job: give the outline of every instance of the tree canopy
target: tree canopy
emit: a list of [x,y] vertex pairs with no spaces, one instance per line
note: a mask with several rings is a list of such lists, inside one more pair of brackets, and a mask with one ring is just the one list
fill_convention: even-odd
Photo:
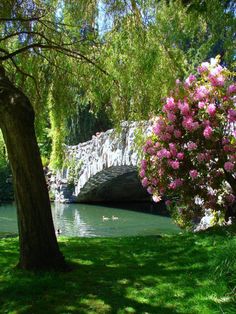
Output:
[[90,111],[95,112],[99,108],[106,111],[115,124],[122,119],[145,119],[160,110],[161,100],[174,85],[175,77],[182,78],[192,71],[197,64],[220,53],[222,60],[229,68],[233,67],[234,55],[235,21],[233,1],[159,1],[155,0],[141,1],[114,1],[110,0],[98,1],[3,1],[0,19],[1,34],[0,45],[0,59],[11,80],[27,94],[33,104],[36,114],[36,125],[39,142],[52,141],[52,165],[59,166],[61,162],[60,147],[65,139],[68,128],[67,117],[78,115],[78,104],[89,104]]

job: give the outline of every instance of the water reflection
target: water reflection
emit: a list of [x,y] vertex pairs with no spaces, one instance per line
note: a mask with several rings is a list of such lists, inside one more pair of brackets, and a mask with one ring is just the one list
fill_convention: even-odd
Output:
[[[149,235],[167,233],[176,233],[180,231],[173,223],[170,218],[151,214],[143,212],[139,212],[117,208],[102,206],[83,204],[60,204],[56,203],[52,205],[52,212],[55,229],[60,229],[62,235],[68,236],[91,237],[108,237],[121,236],[144,235]],[[16,211],[14,205],[5,205],[0,207],[0,232],[17,232]],[[117,217],[117,219],[112,219],[112,216]],[[103,217],[109,218],[104,220]]]
[[10,204],[5,204],[0,206],[0,232],[18,232],[17,222],[16,215],[16,210],[14,205]]
[[61,233],[67,235],[71,236],[92,237],[96,236],[95,229],[90,224],[88,218],[86,222],[86,214],[85,217],[82,217],[81,212],[81,207],[80,209],[74,205],[56,203],[52,205],[52,212],[55,229],[60,229]]
[[[99,237],[142,235],[146,235],[166,233],[174,233],[180,231],[173,223],[170,218],[156,215],[152,215],[142,212],[138,212],[117,208],[94,205],[82,204],[54,204],[53,209],[53,216],[55,227],[56,229],[60,229],[63,234],[70,236],[92,237],[101,236]],[[106,220],[102,217],[108,218]]]

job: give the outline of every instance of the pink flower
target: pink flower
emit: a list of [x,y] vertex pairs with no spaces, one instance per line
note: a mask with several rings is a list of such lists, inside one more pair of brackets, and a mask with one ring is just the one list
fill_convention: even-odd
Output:
[[167,98],[166,105],[165,103],[164,108],[166,111],[170,110],[174,110],[175,108],[175,103],[173,97],[169,97],[171,98]]
[[207,111],[210,116],[214,116],[216,112],[216,108],[215,104],[212,103],[208,105],[207,110]]
[[166,132],[166,133],[159,135],[159,138],[163,141],[169,141],[171,138],[171,134],[170,134]]
[[233,109],[229,109],[228,112],[227,119],[228,117],[229,122],[236,122],[236,110]]
[[199,122],[194,122],[192,125],[192,130],[195,130],[199,128]]
[[191,86],[192,82],[196,80],[196,78],[193,74],[189,74],[191,75],[185,80],[185,84],[184,84],[186,88],[187,86],[187,88]]
[[215,76],[210,74],[209,77],[210,83],[211,81],[212,86],[223,86],[225,81],[225,79],[223,75]]
[[141,159],[141,168],[144,170],[146,170],[147,166],[147,160],[143,159],[142,161]]
[[176,79],[176,85],[179,85],[181,83],[180,79]]
[[165,122],[163,120],[159,120],[153,128],[153,133],[154,131],[155,135],[160,135],[163,130],[164,130],[165,126]]
[[206,161],[210,161],[211,160],[211,156],[210,152],[206,152],[205,154],[204,152],[204,158]]
[[183,179],[178,178],[176,179],[169,184],[169,188],[174,190],[179,187],[183,185]]
[[201,74],[208,71],[210,64],[207,62],[203,62],[197,69],[199,73],[200,74]]
[[149,138],[146,142],[146,145],[149,146],[153,144],[152,140],[150,139]]
[[184,103],[179,102],[178,105],[178,107],[181,112],[181,114],[185,116],[189,114],[190,110],[189,105],[185,100]]
[[143,187],[147,187],[149,182],[148,183],[148,178],[146,177],[144,177],[141,182]]
[[157,152],[157,157],[161,159],[164,158],[170,158],[171,157],[171,153],[166,149],[165,148],[161,149],[161,150]]
[[186,116],[188,117],[184,117],[182,124],[183,127],[188,130],[192,130],[193,118],[190,116]]
[[170,143],[169,146],[170,151],[173,157],[175,157],[177,153],[176,145],[174,143]]
[[174,134],[175,138],[180,138],[182,135],[181,131],[177,129],[174,131]]
[[176,184],[173,182],[172,181],[169,185],[169,188],[174,190],[175,189],[177,188]]
[[183,152],[179,152],[177,155],[177,157],[179,160],[183,160],[184,158],[184,153]]
[[205,105],[205,102],[201,101],[199,102],[198,103],[198,107],[199,109],[203,109]]
[[228,172],[232,172],[234,168],[234,164],[233,163],[228,161],[229,162],[225,162],[224,165],[224,169]]
[[191,117],[193,116],[188,116],[184,117],[182,124],[182,125],[185,129],[189,131],[193,131],[199,127],[199,123],[198,122],[194,122],[193,118]]
[[152,147],[151,147],[147,149],[147,153],[151,155],[155,155],[155,149]]
[[232,194],[228,194],[227,196],[226,194],[226,199],[229,204],[233,204],[235,200],[235,196]]
[[165,203],[166,206],[170,206],[172,202],[170,200],[166,200]]
[[205,154],[203,153],[199,153],[198,155],[197,153],[197,158],[199,162],[203,162],[205,159]]
[[170,166],[175,170],[179,169],[180,163],[179,165],[179,161],[175,160],[175,161],[170,160],[172,161],[169,161]]
[[190,151],[197,149],[198,145],[197,147],[197,144],[191,141],[187,143],[187,149]]
[[189,173],[190,177],[193,179],[197,178],[198,174],[198,171],[196,170],[190,170]]
[[176,150],[176,144],[174,143],[169,143],[169,146],[170,150]]
[[201,86],[197,88],[196,91],[194,99],[195,97],[195,100],[200,100],[208,96],[209,92],[209,91],[205,86]]
[[149,186],[147,189],[147,191],[149,194],[153,194],[153,188]]
[[174,122],[176,119],[176,115],[170,112],[168,112],[167,115],[168,120],[172,122]]
[[228,87],[227,92],[229,94],[231,94],[236,92],[236,85],[234,84],[232,84]]
[[204,137],[208,139],[210,138],[213,132],[213,129],[209,126],[208,126],[204,129],[203,133]]
[[153,186],[156,186],[158,184],[158,180],[154,178],[153,178],[151,182]]
[[168,133],[172,133],[174,130],[174,125],[167,125],[166,130]]
[[141,169],[139,174],[140,174],[141,179],[142,178],[145,177],[145,170],[143,169]]

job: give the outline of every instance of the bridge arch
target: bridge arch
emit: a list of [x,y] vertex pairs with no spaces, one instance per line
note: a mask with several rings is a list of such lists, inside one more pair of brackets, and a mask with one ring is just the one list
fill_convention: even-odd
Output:
[[[138,175],[138,169],[139,155],[134,144],[135,137],[138,130],[147,135],[151,130],[151,125],[147,122],[133,122],[131,123],[125,122],[121,124],[121,131],[118,133],[113,129],[98,134],[89,141],[73,146],[65,146],[65,154],[68,159],[68,166],[61,171],[58,171],[55,177],[53,177],[51,185],[56,201],[63,202],[94,202],[117,201],[138,201],[142,199],[147,199],[147,193],[142,187]],[[73,179],[71,177],[72,163],[73,165]]]
[[88,181],[76,196],[76,201],[81,202],[118,202],[123,201],[127,202],[131,200],[136,201],[147,199],[148,195],[145,189],[143,189],[138,176],[138,171],[137,167],[133,166],[113,166],[103,170],[92,177]]

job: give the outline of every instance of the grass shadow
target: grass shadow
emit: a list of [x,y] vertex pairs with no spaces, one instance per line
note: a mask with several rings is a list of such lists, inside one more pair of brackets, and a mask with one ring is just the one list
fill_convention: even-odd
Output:
[[0,305],[1,313],[117,313],[161,313],[184,313],[188,314],[201,313],[236,313],[236,308],[233,299],[227,296],[227,286],[225,282],[216,282],[211,274],[211,259],[217,250],[223,245],[224,238],[221,234],[211,235],[205,233],[197,235],[182,235],[158,237],[154,236],[118,238],[96,238],[92,239],[78,238],[60,238],[60,246],[63,252],[73,267],[73,271],[68,273],[47,273],[35,274],[12,269],[12,265],[17,263],[17,239],[6,238],[0,240],[0,251],[1,255],[0,266],[4,271],[0,278]]

